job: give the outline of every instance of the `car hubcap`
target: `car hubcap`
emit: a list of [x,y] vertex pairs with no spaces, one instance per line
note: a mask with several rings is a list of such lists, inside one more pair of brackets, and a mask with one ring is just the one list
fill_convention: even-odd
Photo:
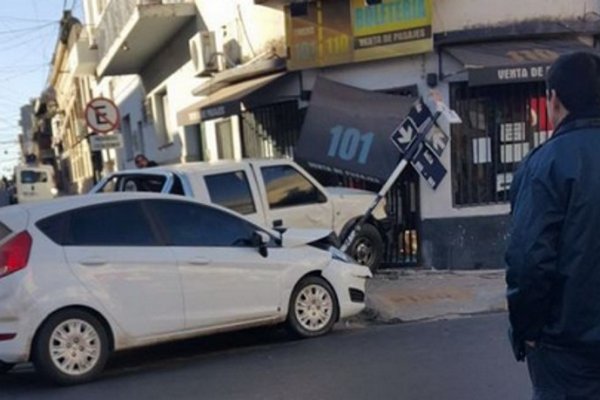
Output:
[[96,330],[86,321],[73,319],[62,322],[52,333],[50,339],[50,352],[52,360],[56,367],[62,372],[69,375],[81,375],[90,371],[97,363],[99,359],[101,350],[101,345],[99,336]]
[[301,290],[296,299],[296,307],[295,312],[297,321],[306,329],[310,331],[318,331],[326,327],[332,318],[333,310],[333,301],[328,291],[320,285],[309,285]]
[[362,239],[357,242],[355,246],[354,257],[357,262],[361,265],[365,265],[367,266],[371,265],[374,256],[373,251],[373,247],[369,241],[365,239]]

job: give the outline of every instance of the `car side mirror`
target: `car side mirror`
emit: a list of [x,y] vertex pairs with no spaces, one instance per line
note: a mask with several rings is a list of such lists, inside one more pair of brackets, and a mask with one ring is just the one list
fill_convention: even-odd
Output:
[[272,226],[273,224],[273,229],[281,234],[285,233],[287,229],[283,225],[283,220],[279,219],[278,220],[274,220]]
[[257,247],[260,255],[264,257],[268,257],[268,244],[271,238],[266,232],[260,231],[253,231],[252,241],[253,245]]

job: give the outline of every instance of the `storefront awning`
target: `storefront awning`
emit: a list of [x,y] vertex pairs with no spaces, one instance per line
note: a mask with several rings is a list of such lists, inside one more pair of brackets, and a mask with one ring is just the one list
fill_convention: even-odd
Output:
[[594,49],[584,43],[577,40],[529,40],[521,41],[493,42],[451,46],[442,48],[442,51],[450,55],[462,63],[468,74],[468,81],[470,86],[476,86],[539,81],[544,80],[548,69],[554,60],[563,54],[581,50],[594,51]]
[[177,118],[178,124],[182,126],[198,124],[203,121],[235,115],[241,113],[241,104],[245,97],[264,87],[285,75],[287,72],[280,72],[240,82],[223,88],[177,113]]

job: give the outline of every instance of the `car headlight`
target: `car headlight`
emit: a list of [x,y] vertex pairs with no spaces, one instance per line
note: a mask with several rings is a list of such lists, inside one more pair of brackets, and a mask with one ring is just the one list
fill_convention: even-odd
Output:
[[344,262],[349,263],[354,263],[354,260],[348,255],[341,250],[333,246],[330,246],[329,249],[330,254],[331,254],[333,259]]
[[50,190],[52,195],[55,196],[57,196],[59,192],[58,191],[56,188],[51,188]]

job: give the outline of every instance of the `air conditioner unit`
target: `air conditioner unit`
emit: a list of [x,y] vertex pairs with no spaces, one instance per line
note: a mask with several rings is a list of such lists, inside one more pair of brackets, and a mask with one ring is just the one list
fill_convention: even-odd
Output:
[[189,49],[196,76],[207,76],[218,71],[218,59],[216,45],[215,35],[213,31],[202,31],[194,35],[189,41]]

